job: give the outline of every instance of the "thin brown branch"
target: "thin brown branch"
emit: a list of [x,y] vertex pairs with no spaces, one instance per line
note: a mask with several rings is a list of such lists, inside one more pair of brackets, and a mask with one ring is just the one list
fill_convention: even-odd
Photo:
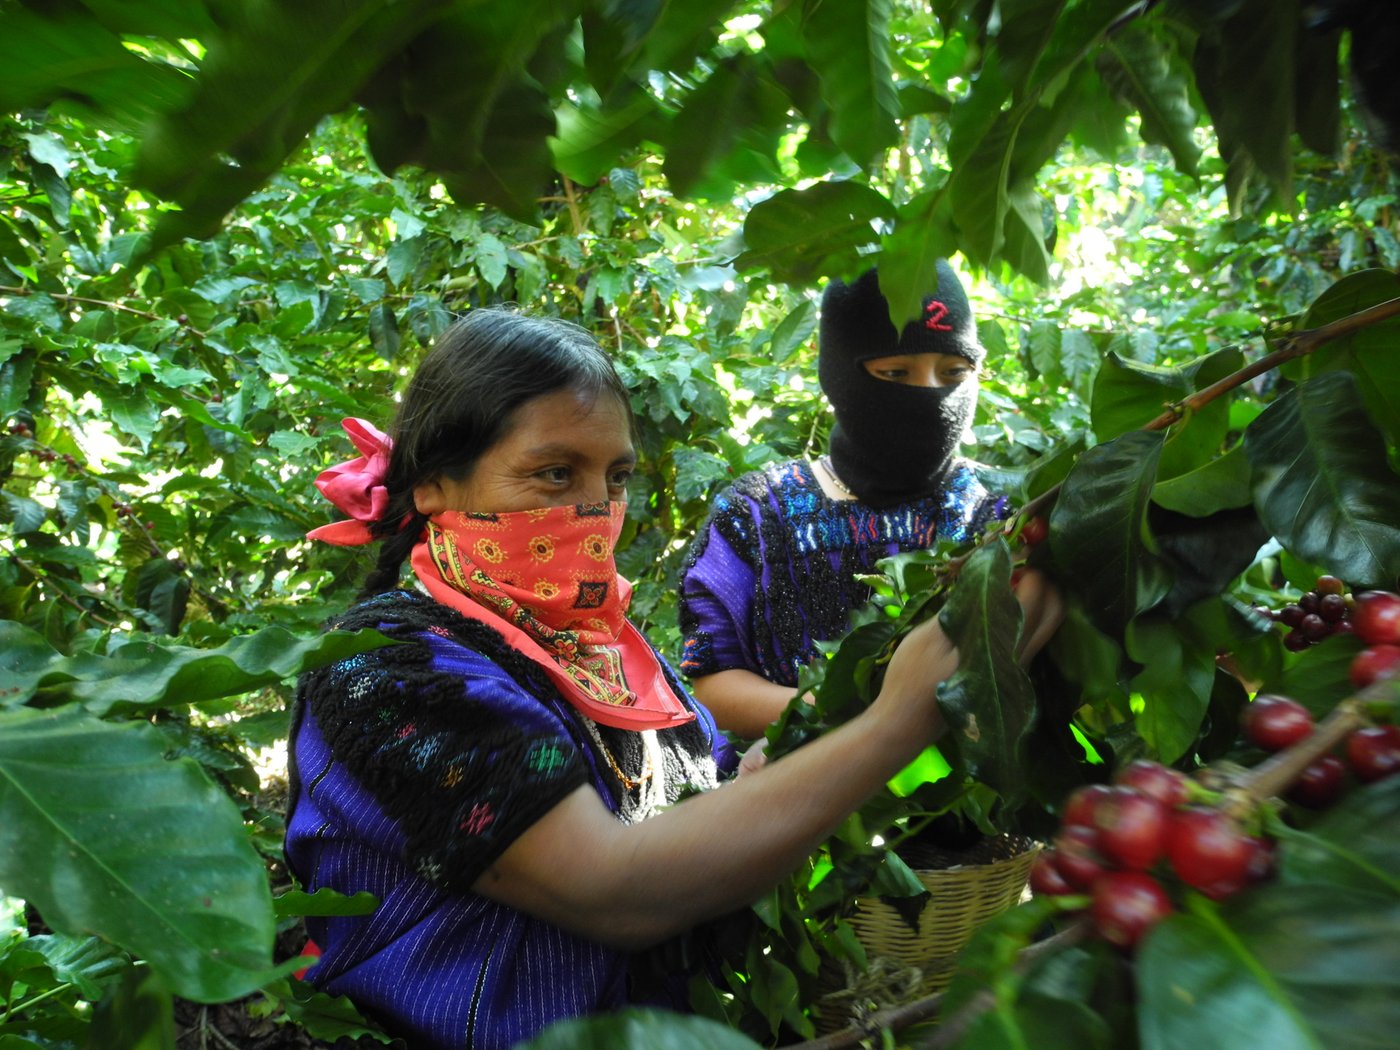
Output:
[[[1189,412],[1198,410],[1228,392],[1290,360],[1304,356],[1327,343],[1400,315],[1400,298],[1396,298],[1336,320],[1325,325],[1295,333],[1284,340],[1281,347],[1179,402],[1172,404],[1162,413],[1139,429],[1146,431],[1161,430],[1179,421]],[[1058,496],[1061,486],[1057,484],[1024,505],[1018,517],[1027,519],[1045,510]]]
[[[36,289],[25,286],[8,286],[0,285],[0,294],[27,296],[38,293],[46,295],[52,299],[64,302],[99,306],[108,309],[133,315],[148,320],[157,321],[169,319],[163,315],[131,307],[119,302]],[[204,333],[186,324],[181,326],[200,339],[206,338]]]
[[[1237,815],[1244,815],[1266,800],[1282,794],[1309,765],[1332,750],[1355,731],[1371,723],[1371,712],[1374,706],[1393,706],[1400,702],[1400,678],[1388,677],[1373,683],[1339,704],[1315,727],[1310,735],[1295,745],[1274,754],[1258,765],[1242,773],[1222,776],[1219,784],[1232,799],[1227,799],[1223,807]],[[1202,778],[1207,786],[1218,786],[1206,778]]]
[[567,177],[563,177],[563,183],[567,205],[570,215],[574,236],[580,236],[583,231],[583,224],[574,185],[571,179]]
[[[54,595],[58,600],[78,610],[82,617],[86,617],[104,628],[111,628],[116,627],[117,623],[100,616],[65,592],[55,587]],[[37,567],[13,552],[10,556],[13,562],[37,581],[43,583],[47,576]]]

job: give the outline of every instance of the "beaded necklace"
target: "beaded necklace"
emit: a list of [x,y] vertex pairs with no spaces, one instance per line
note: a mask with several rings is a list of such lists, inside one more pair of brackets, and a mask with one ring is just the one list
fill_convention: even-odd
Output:
[[840,478],[835,471],[829,454],[825,454],[820,457],[819,462],[836,488],[843,494],[852,499],[859,499],[856,495]]

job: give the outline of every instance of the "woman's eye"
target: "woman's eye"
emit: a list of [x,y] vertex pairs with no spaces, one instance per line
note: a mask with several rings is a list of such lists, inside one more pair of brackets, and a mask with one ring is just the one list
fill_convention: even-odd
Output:
[[538,472],[537,476],[553,484],[566,484],[569,479],[569,469],[566,467],[554,467]]
[[630,470],[619,470],[610,475],[609,482],[611,487],[619,489],[625,488],[631,477],[633,472]]
[[900,369],[888,369],[884,370],[879,370],[877,374],[879,378],[890,381],[897,381],[905,378],[908,374],[906,370]]

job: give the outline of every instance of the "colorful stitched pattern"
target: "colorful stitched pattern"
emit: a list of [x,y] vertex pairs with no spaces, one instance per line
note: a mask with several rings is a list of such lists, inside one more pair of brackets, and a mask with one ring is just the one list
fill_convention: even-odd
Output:
[[689,552],[681,589],[682,672],[696,677],[739,666],[781,684],[795,687],[798,673],[816,654],[818,642],[836,639],[846,632],[851,612],[869,599],[869,589],[856,578],[873,571],[877,560],[896,553],[927,548],[942,540],[963,543],[980,533],[990,520],[1007,515],[1008,500],[988,495],[969,466],[958,464],[938,495],[879,510],[855,500],[832,500],[824,494],[809,463],[794,459],[745,476],[718,496],[710,519]]

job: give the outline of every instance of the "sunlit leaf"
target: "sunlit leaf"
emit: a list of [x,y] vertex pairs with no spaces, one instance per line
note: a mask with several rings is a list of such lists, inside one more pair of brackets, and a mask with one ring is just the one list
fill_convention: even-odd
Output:
[[138,723],[112,726],[70,706],[52,711],[25,709],[0,713],[0,825],[6,830],[4,850],[0,850],[0,885],[35,904],[53,929],[68,933],[92,932],[148,961],[168,987],[195,1001],[215,1001],[244,995],[275,975],[270,964],[274,923],[264,866],[241,833],[242,817],[234,803],[191,762],[167,762],[158,735]]

